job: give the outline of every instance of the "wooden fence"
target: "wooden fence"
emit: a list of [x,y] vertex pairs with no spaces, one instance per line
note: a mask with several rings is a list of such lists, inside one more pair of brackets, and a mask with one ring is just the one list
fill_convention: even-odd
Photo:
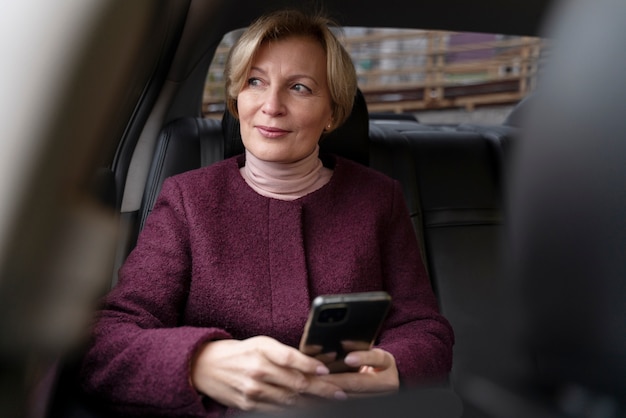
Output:
[[[544,59],[548,51],[546,42],[538,38],[524,37],[511,37],[483,34],[465,34],[441,31],[400,30],[384,29],[376,30],[355,29],[347,30],[342,36],[342,41],[353,59],[359,81],[359,86],[364,93],[370,112],[394,112],[398,113],[428,109],[464,108],[470,110],[477,106],[515,103],[534,89]],[[206,82],[203,103],[204,116],[219,115],[224,111],[223,67],[229,47],[225,41],[218,49]]]

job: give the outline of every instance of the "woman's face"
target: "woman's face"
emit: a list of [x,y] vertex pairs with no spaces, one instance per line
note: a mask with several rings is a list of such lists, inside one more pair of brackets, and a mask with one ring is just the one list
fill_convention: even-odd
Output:
[[263,43],[252,62],[252,66],[245,85],[238,95],[237,103],[243,143],[246,149],[259,159],[267,161],[288,163],[297,161],[311,154],[315,148],[323,131],[332,121],[331,99],[327,81],[325,52],[320,44],[312,39],[304,37],[291,37],[283,40]]

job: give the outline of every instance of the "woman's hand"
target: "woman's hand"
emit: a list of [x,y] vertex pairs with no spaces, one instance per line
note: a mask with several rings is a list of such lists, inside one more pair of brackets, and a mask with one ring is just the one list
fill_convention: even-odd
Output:
[[333,383],[342,388],[345,393],[351,398],[353,397],[379,395],[395,393],[399,390],[399,376],[394,357],[389,352],[375,348],[367,351],[354,351],[348,354],[344,360],[347,365],[360,368],[358,372],[341,373],[320,377],[321,380]]
[[273,411],[297,404],[307,397],[303,395],[333,399],[343,399],[347,396],[336,383],[319,379],[318,376],[328,374],[328,369],[322,362],[306,355],[269,337],[260,336],[244,340],[221,340],[208,343],[199,350],[191,363],[191,381],[195,388],[201,393],[224,405],[244,410]]

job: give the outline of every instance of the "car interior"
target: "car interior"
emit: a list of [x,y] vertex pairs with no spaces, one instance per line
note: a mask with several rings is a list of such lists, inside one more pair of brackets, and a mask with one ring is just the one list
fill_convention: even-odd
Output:
[[[81,163],[41,166],[51,174],[46,184],[31,190],[58,194],[79,195],[100,215],[83,221],[98,224],[76,241],[89,248],[83,262],[99,268],[91,274],[77,273],[74,282],[47,276],[39,267],[24,270],[24,257],[13,256],[2,267],[3,276],[28,274],[29,280],[0,282],[0,298],[6,318],[21,315],[59,288],[77,300],[66,315],[80,318],[62,325],[68,332],[25,342],[21,353],[3,344],[0,415],[39,417],[109,417],[105,406],[84,397],[77,388],[76,369],[89,318],[101,296],[116,284],[116,271],[133,248],[165,178],[243,153],[237,120],[227,111],[219,119],[202,116],[201,105],[208,69],[223,36],[268,11],[286,7],[321,8],[345,27],[408,28],[554,37],[562,49],[547,65],[545,83],[513,106],[503,123],[426,124],[413,115],[369,111],[366,97],[360,89],[348,122],[320,140],[321,151],[338,154],[399,180],[438,303],[455,330],[454,362],[447,387],[408,388],[397,395],[296,412],[292,416],[346,416],[519,417],[620,417],[626,410],[626,334],[624,309],[626,178],[622,117],[614,101],[598,103],[584,99],[600,92],[613,99],[626,96],[618,77],[626,62],[601,48],[587,47],[592,40],[619,48],[618,37],[602,35],[626,22],[626,8],[616,1],[602,0],[593,12],[585,4],[540,0],[502,2],[450,0],[434,2],[348,0],[299,5],[288,1],[177,0],[153,2],[100,2],[75,65],[83,83],[105,74],[99,90],[72,84],[60,114],[82,119],[73,123],[61,117],[48,137],[69,139],[46,149],[49,159],[79,159]],[[31,221],[31,228],[21,235],[12,234],[13,253],[44,254],[59,235],[47,224],[83,213],[75,210],[62,214],[64,200],[42,216],[26,211],[15,224],[17,229]],[[576,61],[575,41],[601,63],[610,58],[614,64],[596,67]],[[2,339],[11,338],[17,327],[1,320]],[[29,304],[9,303],[39,287]],[[44,311],[35,310],[34,318],[19,323],[22,328],[37,324]],[[587,84],[584,70],[608,72]],[[62,248],[53,254],[73,260],[78,252]],[[58,297],[51,309],[56,310],[69,299]],[[572,79],[558,76],[576,66]],[[577,31],[585,18],[590,29]],[[89,250],[101,255],[92,263]],[[596,160],[586,157],[602,148]]]

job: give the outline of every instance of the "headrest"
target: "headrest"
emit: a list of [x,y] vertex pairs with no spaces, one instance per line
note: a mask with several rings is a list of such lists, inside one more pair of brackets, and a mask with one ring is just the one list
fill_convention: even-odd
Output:
[[[320,153],[332,153],[357,162],[367,166],[369,165],[369,120],[368,111],[364,96],[360,90],[357,90],[352,111],[345,123],[333,131],[323,137],[320,142]],[[222,128],[224,136],[224,157],[228,158],[243,153],[244,149],[240,133],[240,129],[239,122],[230,112],[226,111],[222,120]]]

